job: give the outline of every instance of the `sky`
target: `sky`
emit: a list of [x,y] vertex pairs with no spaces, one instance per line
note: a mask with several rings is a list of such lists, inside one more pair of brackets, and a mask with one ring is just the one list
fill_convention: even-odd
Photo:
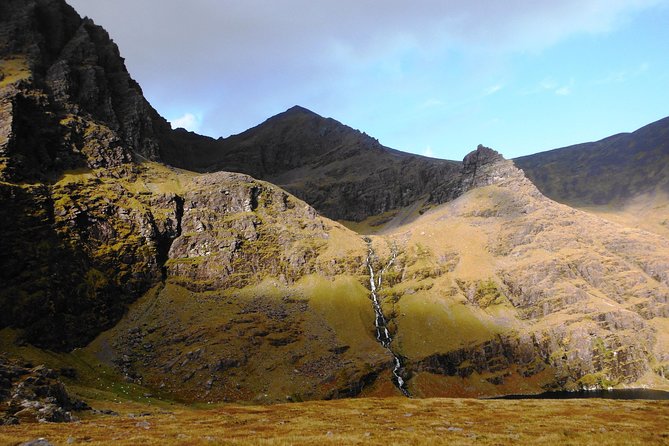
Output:
[[130,74],[139,82],[148,100],[172,125],[215,137],[237,134],[297,104],[372,135],[388,147],[433,157],[458,160],[482,143],[511,158],[631,131],[669,115],[669,0],[205,0],[67,0],[78,12],[103,26],[120,48]]

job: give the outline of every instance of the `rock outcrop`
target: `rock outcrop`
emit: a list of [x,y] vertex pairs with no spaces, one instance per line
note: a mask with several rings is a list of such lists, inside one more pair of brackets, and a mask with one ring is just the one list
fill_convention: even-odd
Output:
[[160,135],[171,130],[169,124],[157,114],[144,98],[140,86],[129,76],[117,47],[104,30],[89,19],[83,19],[62,0],[7,0],[0,5],[0,57],[3,61],[0,85],[0,115],[3,119],[0,135],[0,176],[6,180],[44,180],[50,174],[57,174],[63,170],[84,167],[94,168],[118,166],[131,160],[135,156],[151,159],[159,159]]
[[65,387],[59,379],[59,373],[47,368],[43,365],[21,364],[17,361],[0,356],[0,424],[16,424],[24,422],[68,422],[78,419],[71,413],[75,411],[90,410],[89,406],[85,403],[69,396]]

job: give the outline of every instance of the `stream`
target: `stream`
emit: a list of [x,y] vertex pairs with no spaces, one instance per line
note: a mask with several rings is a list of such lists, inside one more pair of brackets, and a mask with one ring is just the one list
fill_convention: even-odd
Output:
[[402,376],[403,368],[402,359],[392,351],[391,346],[393,339],[387,327],[387,320],[383,312],[377,293],[381,286],[384,272],[390,268],[396,259],[396,250],[392,250],[391,258],[387,264],[376,275],[373,266],[373,260],[375,256],[371,240],[366,238],[368,249],[368,256],[366,261],[370,277],[370,294],[375,314],[375,318],[376,340],[392,355],[393,359],[392,380],[396,387],[407,397],[411,396],[406,386],[406,382]]

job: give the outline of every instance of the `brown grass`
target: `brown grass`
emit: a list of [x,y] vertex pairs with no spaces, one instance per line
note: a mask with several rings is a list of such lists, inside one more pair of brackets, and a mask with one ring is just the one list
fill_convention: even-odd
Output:
[[366,398],[358,399],[263,406],[225,405],[210,409],[178,409],[173,412],[159,411],[141,417],[128,415],[90,418],[80,422],[67,424],[28,424],[0,428],[0,444],[15,444],[40,437],[45,438],[55,444],[115,444],[119,445],[216,444],[304,445],[343,444],[388,445],[402,444],[421,445],[444,444],[454,445],[467,444],[494,445],[514,444],[563,445],[636,445],[669,444],[669,401],[577,400],[519,400],[433,399]]

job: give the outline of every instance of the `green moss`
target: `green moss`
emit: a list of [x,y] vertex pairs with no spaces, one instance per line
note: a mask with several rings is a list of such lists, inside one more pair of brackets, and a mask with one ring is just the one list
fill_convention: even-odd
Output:
[[24,56],[17,55],[12,57],[8,57],[0,61],[0,87],[4,87],[25,79],[29,79],[31,75],[27,60]]
[[498,288],[496,283],[491,279],[489,279],[485,281],[480,281],[477,286],[475,297],[476,301],[480,307],[485,308],[491,305],[501,303],[502,292]]
[[583,389],[605,389],[613,387],[618,384],[618,382],[609,378],[604,372],[600,372],[596,373],[588,374],[580,378],[577,382],[578,386]]

